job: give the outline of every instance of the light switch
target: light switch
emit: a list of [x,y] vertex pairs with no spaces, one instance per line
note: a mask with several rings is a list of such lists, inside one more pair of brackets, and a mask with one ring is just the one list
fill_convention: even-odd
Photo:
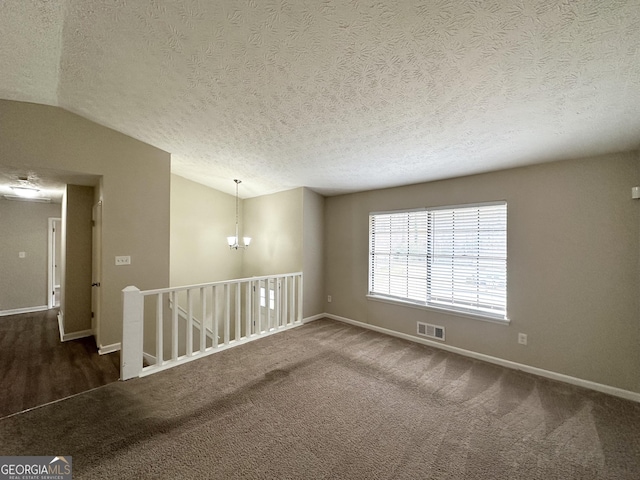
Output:
[[131,263],[131,257],[129,256],[116,256],[115,259],[115,265],[119,266],[124,265],[130,265]]
[[19,258],[25,258],[26,256],[26,252],[19,252]]

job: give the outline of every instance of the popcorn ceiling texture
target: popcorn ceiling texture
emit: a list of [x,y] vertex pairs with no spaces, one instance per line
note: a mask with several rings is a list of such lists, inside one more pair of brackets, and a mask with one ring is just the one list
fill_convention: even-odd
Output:
[[58,105],[172,153],[174,173],[231,193],[235,190],[232,178],[243,178],[241,196],[252,196],[305,185],[325,195],[419,182],[541,162],[634,149],[640,145],[640,0],[417,1],[314,0],[174,1],[77,0],[44,2],[11,0],[0,4],[0,26],[9,38],[0,44],[0,97]]
[[64,15],[63,3],[59,1],[8,0],[0,2],[0,30],[1,34],[0,49],[0,98],[52,105],[57,105],[57,91],[61,50],[61,40]]

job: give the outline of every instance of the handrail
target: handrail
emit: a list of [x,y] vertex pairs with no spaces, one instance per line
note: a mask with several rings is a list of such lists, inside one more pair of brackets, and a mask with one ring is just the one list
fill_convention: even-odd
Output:
[[[198,317],[192,315],[192,319],[194,323],[194,327],[199,329],[204,328],[208,336],[213,335],[213,331],[209,328],[203,325],[204,321],[203,323]],[[177,308],[179,317],[184,320],[188,320],[188,311],[182,307],[178,305]],[[173,308],[173,303],[170,298],[170,308]]]
[[140,291],[141,294],[145,295],[149,295],[163,293],[168,293],[174,291],[186,291],[184,290],[199,288],[215,286],[233,283],[244,283],[248,281],[257,281],[275,278],[282,278],[298,276],[302,275],[302,272],[297,272],[293,273],[269,275],[252,277],[247,277],[239,279],[226,280],[207,283],[195,284],[177,287],[170,287],[158,289]]

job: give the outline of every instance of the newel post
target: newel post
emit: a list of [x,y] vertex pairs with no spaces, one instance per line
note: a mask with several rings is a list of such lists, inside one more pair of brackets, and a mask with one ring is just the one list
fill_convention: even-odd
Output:
[[143,324],[144,320],[143,315],[144,298],[139,289],[133,286],[129,286],[122,290],[123,296],[123,327],[121,349],[121,380],[126,380],[138,377],[142,371],[143,365]]

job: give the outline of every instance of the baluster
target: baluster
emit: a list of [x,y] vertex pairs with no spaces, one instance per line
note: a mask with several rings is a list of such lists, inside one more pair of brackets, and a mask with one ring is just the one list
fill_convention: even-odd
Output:
[[206,318],[207,320],[206,313],[206,291],[204,287],[200,287],[201,307],[201,322],[200,345],[200,354],[204,353],[206,348]]
[[291,279],[289,303],[289,324],[293,324],[295,321],[295,302],[296,294],[295,296],[296,288],[296,277],[292,275]]
[[157,296],[156,319],[156,366],[162,365],[163,361],[163,352],[164,348],[163,341],[163,294],[159,293]]
[[241,290],[240,283],[236,282],[235,285],[235,340],[239,341],[241,337]]
[[283,277],[284,284],[282,290],[282,310],[283,308],[282,314],[283,322],[285,326],[289,323],[288,318],[288,297],[289,281],[289,277]]
[[193,321],[193,305],[191,289],[187,289],[187,308],[188,312],[187,327],[187,349],[186,353],[188,357],[193,355],[193,330],[194,326]]
[[267,321],[267,331],[270,331],[272,328],[271,302],[271,294],[272,278],[266,279],[265,298],[266,309]]
[[177,291],[172,291],[172,327],[171,331],[172,349],[172,360],[176,361],[178,357],[178,307],[178,298]]
[[212,298],[212,302],[213,324],[213,347],[216,348],[218,347],[219,317],[219,303],[217,300],[217,286],[211,286]]
[[303,280],[302,275],[298,275],[298,295],[297,312],[296,310],[297,316],[296,321],[301,323],[303,312],[302,313],[303,308]]
[[276,329],[281,327],[282,325],[281,317],[280,313],[280,299],[281,291],[280,293],[281,283],[281,279],[277,277],[274,281],[274,287],[275,293],[274,291],[275,311],[275,319]]
[[257,320],[257,334],[261,334],[263,329],[262,316],[262,303],[261,305],[262,297],[262,280],[259,280],[257,284],[256,298]]
[[252,288],[251,287],[251,282],[246,282],[245,285],[246,286],[245,291],[245,336],[248,340],[252,333],[251,328],[251,295]]
[[228,345],[230,337],[230,291],[229,284],[225,282],[224,287],[224,345]]

